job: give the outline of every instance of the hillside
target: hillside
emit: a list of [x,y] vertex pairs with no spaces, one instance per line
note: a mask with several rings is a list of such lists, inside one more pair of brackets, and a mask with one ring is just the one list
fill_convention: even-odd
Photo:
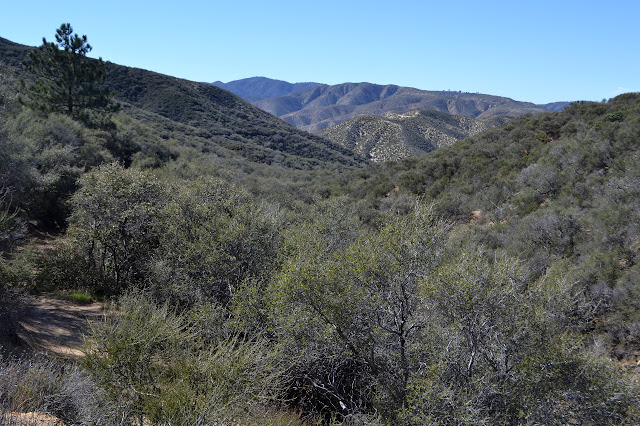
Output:
[[547,111],[544,107],[525,102],[520,102],[507,98],[489,95],[443,91],[429,91],[391,85],[379,85],[368,83],[346,83],[332,86],[319,86],[303,92],[253,102],[253,104],[299,128],[312,132],[316,132],[327,127],[352,119],[360,115],[368,115],[383,116],[388,113],[402,114],[416,110],[434,110],[467,117],[481,119],[499,115],[509,117],[513,117],[526,113],[537,113]]
[[[231,93],[206,83],[192,82],[140,69],[126,67],[107,62],[107,78],[105,84],[115,92],[115,98],[125,106],[123,112],[130,115],[146,125],[158,129],[163,128],[161,140],[184,140],[184,132],[199,136],[200,148],[209,153],[242,159],[254,163],[269,164],[276,163],[280,166],[296,169],[311,169],[319,166],[331,168],[335,165],[349,166],[359,164],[363,161],[354,157],[349,151],[326,140],[299,130],[264,112]],[[0,38],[0,61],[22,73],[21,63],[30,48]],[[166,118],[175,124],[166,123]]]
[[553,103],[549,103],[540,105],[538,105],[549,111],[560,112],[564,110],[565,108],[571,104],[571,102],[551,102]]
[[353,178],[351,190],[355,197],[372,196],[381,197],[396,194],[399,199],[409,194],[431,200],[440,216],[465,224],[465,240],[496,253],[505,252],[520,259],[533,277],[543,277],[547,274],[562,274],[582,296],[592,311],[594,326],[600,333],[605,332],[611,349],[618,357],[633,360],[640,354],[640,288],[637,283],[640,272],[640,195],[638,191],[640,172],[640,93],[617,96],[606,103],[582,102],[572,104],[560,113],[548,113],[515,119],[502,126],[417,158],[409,158],[396,163],[376,165],[364,179]]
[[251,161],[269,164],[277,160],[277,156],[286,156],[281,163],[296,168],[311,168],[327,163],[354,165],[360,162],[349,151],[326,140],[301,131],[264,112],[229,92],[205,83],[197,83],[170,77],[148,71],[109,64],[108,69],[107,85],[116,93],[117,99],[185,125],[198,129],[199,135],[214,144],[232,150]]
[[307,83],[293,83],[261,77],[253,77],[249,78],[237,80],[226,83],[219,81],[210,84],[229,91],[244,99],[249,102],[253,102],[269,98],[282,96],[305,91],[320,86],[324,84],[311,82]]
[[21,62],[25,59],[27,50],[29,49],[29,47],[16,43],[0,37],[0,64],[12,67],[21,67]]
[[450,145],[461,139],[472,136],[501,124],[509,119],[502,117],[495,117],[487,119],[476,119],[454,115],[438,111],[429,110],[427,111],[413,111],[402,114],[389,113],[382,117],[366,115],[321,130],[317,134],[353,151],[358,154],[375,162],[388,161],[394,161],[403,158],[423,155],[435,149]]

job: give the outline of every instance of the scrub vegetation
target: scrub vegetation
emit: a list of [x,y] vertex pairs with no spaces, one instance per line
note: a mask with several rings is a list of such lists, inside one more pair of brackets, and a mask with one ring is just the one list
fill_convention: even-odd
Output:
[[[0,322],[13,327],[11,309],[22,293],[52,291],[111,301],[102,319],[91,322],[82,360],[63,360],[27,352],[4,355],[0,362],[0,420],[9,422],[17,412],[40,412],[74,424],[636,424],[640,422],[638,371],[628,367],[640,353],[640,165],[640,94],[626,94],[602,103],[574,103],[561,112],[527,115],[420,157],[373,164],[322,138],[298,131],[217,88],[108,64],[100,92],[123,106],[90,113],[100,125],[83,114],[39,108],[19,100],[37,78],[20,64],[29,49],[0,39]],[[23,250],[29,241],[45,230],[57,239],[47,250]]]

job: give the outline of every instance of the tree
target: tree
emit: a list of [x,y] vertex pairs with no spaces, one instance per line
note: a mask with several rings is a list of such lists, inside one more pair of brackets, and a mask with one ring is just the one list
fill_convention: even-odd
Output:
[[91,112],[115,112],[120,106],[111,102],[112,94],[108,88],[100,87],[106,76],[105,66],[101,58],[97,59],[90,59],[86,56],[93,48],[88,44],[86,34],[81,37],[74,33],[71,24],[62,24],[56,32],[56,43],[48,41],[43,37],[43,44],[29,53],[29,59],[24,63],[27,68],[35,77],[35,81],[28,85],[23,82],[23,87],[27,90],[29,99],[23,102],[32,109],[48,112],[60,112],[87,121],[91,118]]

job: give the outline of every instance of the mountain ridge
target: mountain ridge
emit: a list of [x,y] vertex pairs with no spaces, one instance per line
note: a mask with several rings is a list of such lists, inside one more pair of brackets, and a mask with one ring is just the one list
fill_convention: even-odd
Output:
[[[541,105],[513,100],[505,97],[475,93],[447,91],[432,91],[390,84],[382,85],[364,82],[324,85],[319,83],[305,91],[297,91],[274,97],[251,101],[254,95],[244,92],[235,92],[236,94],[245,93],[246,99],[256,106],[303,130],[314,133],[326,128],[354,118],[360,115],[368,115],[383,116],[387,113],[404,113],[416,110],[436,110],[466,117],[483,119],[496,115],[502,115],[510,118],[527,113],[538,113],[551,110],[560,111],[570,102],[557,102]],[[263,86],[274,84],[281,84],[281,80],[273,80],[261,77],[238,80],[246,89],[253,80]],[[227,86],[231,91],[235,90],[231,81]]]
[[237,80],[225,83],[218,81],[211,83],[213,85],[229,91],[241,97],[249,102],[254,102],[269,98],[282,96],[294,93],[302,92],[315,87],[324,85],[325,84],[310,82],[291,83],[284,81],[271,79],[264,77],[253,77]]
[[312,133],[361,115],[373,115],[382,116],[387,113],[397,113],[401,114],[416,110],[435,110],[472,118],[486,118],[496,115],[513,117],[527,113],[536,113],[545,112],[545,109],[534,104],[514,101],[510,99],[496,96],[453,92],[444,92],[426,91],[413,88],[390,85],[385,86],[368,83],[345,83],[340,85],[324,87],[317,87],[308,91],[254,102],[256,106],[281,118],[288,123]]

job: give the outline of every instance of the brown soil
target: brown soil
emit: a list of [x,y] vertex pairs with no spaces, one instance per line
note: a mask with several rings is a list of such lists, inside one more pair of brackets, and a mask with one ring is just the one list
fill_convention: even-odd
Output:
[[69,301],[56,299],[51,297],[23,297],[21,303],[20,315],[16,320],[16,334],[27,346],[36,351],[43,351],[67,358],[75,358],[83,356],[81,349],[84,334],[88,332],[88,319],[99,319],[102,315],[103,303],[96,303],[85,305],[79,305]]

